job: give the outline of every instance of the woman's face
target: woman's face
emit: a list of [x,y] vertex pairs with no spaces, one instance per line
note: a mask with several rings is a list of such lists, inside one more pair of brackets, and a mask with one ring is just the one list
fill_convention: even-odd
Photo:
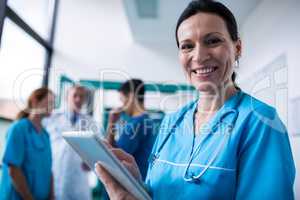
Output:
[[223,19],[217,15],[205,13],[199,13],[194,15],[182,22],[178,29],[177,33],[179,44],[179,59],[188,79],[196,89],[202,92],[211,92],[232,82],[231,77],[235,60],[240,56],[241,50],[241,42],[240,40],[233,42],[226,27],[226,25]]
[[55,97],[52,93],[48,93],[46,97],[41,100],[41,101],[37,103],[36,108],[36,109],[42,117],[43,116],[49,116],[54,108],[55,98]]
[[121,92],[120,93],[120,99],[122,103],[122,107],[123,111],[124,111],[128,113],[130,113],[133,107],[134,103],[133,99],[134,97],[135,96],[131,93],[127,94],[125,94]]

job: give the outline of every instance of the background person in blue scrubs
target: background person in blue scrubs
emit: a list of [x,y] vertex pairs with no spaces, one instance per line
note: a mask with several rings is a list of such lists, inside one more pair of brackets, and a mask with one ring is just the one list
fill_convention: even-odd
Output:
[[[152,121],[146,111],[144,105],[144,101],[145,87],[143,81],[136,79],[131,79],[122,84],[119,90],[121,100],[123,104],[122,108],[120,108],[111,112],[109,117],[108,132],[108,136],[107,136],[109,143],[113,146],[120,148],[130,154],[134,157],[137,164],[141,173],[143,180],[145,180],[146,175],[148,167],[148,159],[152,149],[154,143],[155,137],[152,131],[153,126]],[[115,123],[120,119],[121,112],[125,112],[130,117],[123,126],[119,123],[117,128]],[[120,131],[120,136],[115,142],[115,135],[116,131]]]
[[29,97],[26,108],[18,114],[17,119],[10,127],[7,134],[7,139],[3,159],[3,175],[0,187],[0,200],[18,200],[22,199],[31,200],[40,200],[53,199],[53,185],[51,168],[52,166],[51,150],[49,136],[45,129],[42,127],[41,120],[45,117],[50,115],[54,105],[54,95],[48,88],[41,88],[34,91]]
[[[293,192],[293,185],[295,177],[295,168],[287,132],[277,114],[275,109],[245,93],[236,86],[234,68],[241,56],[242,44],[238,34],[237,23],[231,11],[221,3],[209,0],[196,0],[191,2],[181,15],[176,25],[176,39],[179,50],[179,59],[189,81],[200,93],[198,100],[190,103],[172,114],[166,116],[163,120],[159,134],[152,152],[151,161],[147,174],[146,184],[149,189],[153,199],[267,199],[294,199]],[[113,179],[101,165],[97,163],[96,170],[99,177],[103,182],[112,200],[123,199],[134,199],[130,192],[121,187],[117,181]],[[139,172],[133,159],[127,154],[119,149],[110,149],[120,159],[134,176],[139,179]]]

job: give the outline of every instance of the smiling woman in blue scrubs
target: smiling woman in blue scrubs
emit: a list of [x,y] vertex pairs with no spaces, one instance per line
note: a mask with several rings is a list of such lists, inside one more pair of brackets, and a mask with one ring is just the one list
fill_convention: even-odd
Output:
[[29,98],[27,108],[19,113],[18,118],[10,127],[7,134],[7,139],[3,159],[3,174],[0,187],[0,200],[18,200],[22,199],[31,200],[44,200],[53,198],[52,172],[51,171],[52,163],[50,142],[48,134],[41,124],[42,118],[49,115],[53,109],[54,101],[54,96],[52,92],[46,88],[41,88],[34,91]]
[[[222,4],[214,1],[202,0],[197,0],[191,2],[181,15],[177,23],[176,32],[176,39],[179,50],[179,58],[188,79],[199,92],[199,98],[180,109],[176,112],[166,116],[162,123],[157,139],[150,158],[150,162],[145,183],[153,199],[277,199],[293,199],[293,186],[295,175],[295,168],[287,132],[277,114],[275,109],[245,93],[236,86],[234,68],[241,55],[242,45],[238,33],[236,20],[230,10]],[[96,172],[106,187],[111,199],[134,199],[132,195],[118,184],[101,165],[97,163]],[[134,159],[120,149],[110,149],[138,179],[140,176]]]

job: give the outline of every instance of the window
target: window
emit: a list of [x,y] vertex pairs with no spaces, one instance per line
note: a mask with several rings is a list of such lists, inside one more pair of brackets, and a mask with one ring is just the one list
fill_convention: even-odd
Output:
[[[43,85],[48,87],[49,70],[53,53],[53,37],[59,0],[0,0],[0,46],[0,64],[2,71],[0,75],[0,102],[21,102],[17,107],[24,106],[24,101],[34,89],[41,87]],[[1,113],[0,112],[0,117],[10,119],[12,118]]]
[[48,31],[49,23],[50,11],[52,0],[8,0],[7,5],[13,10],[34,30],[44,38],[47,39],[49,30]]
[[0,73],[0,98],[11,99],[19,98],[23,99],[27,98],[31,91],[36,88],[41,86],[44,65],[45,53],[46,52],[43,46],[38,43],[21,29],[10,20],[6,19],[4,24],[2,38],[0,54],[0,65],[4,72],[5,73]]

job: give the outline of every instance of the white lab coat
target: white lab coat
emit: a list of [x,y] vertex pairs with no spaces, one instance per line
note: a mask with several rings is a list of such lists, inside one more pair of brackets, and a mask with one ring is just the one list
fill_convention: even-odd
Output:
[[70,114],[67,112],[61,112],[57,111],[59,112],[54,112],[51,116],[44,121],[45,126],[50,135],[51,141],[53,164],[52,168],[53,172],[54,178],[55,200],[92,200],[91,189],[89,185],[88,178],[88,173],[82,169],[82,160],[74,150],[66,143],[62,137],[62,132],[66,131],[87,130],[89,125],[94,122],[91,117],[83,114],[79,114],[76,123],[72,126],[70,119]]

